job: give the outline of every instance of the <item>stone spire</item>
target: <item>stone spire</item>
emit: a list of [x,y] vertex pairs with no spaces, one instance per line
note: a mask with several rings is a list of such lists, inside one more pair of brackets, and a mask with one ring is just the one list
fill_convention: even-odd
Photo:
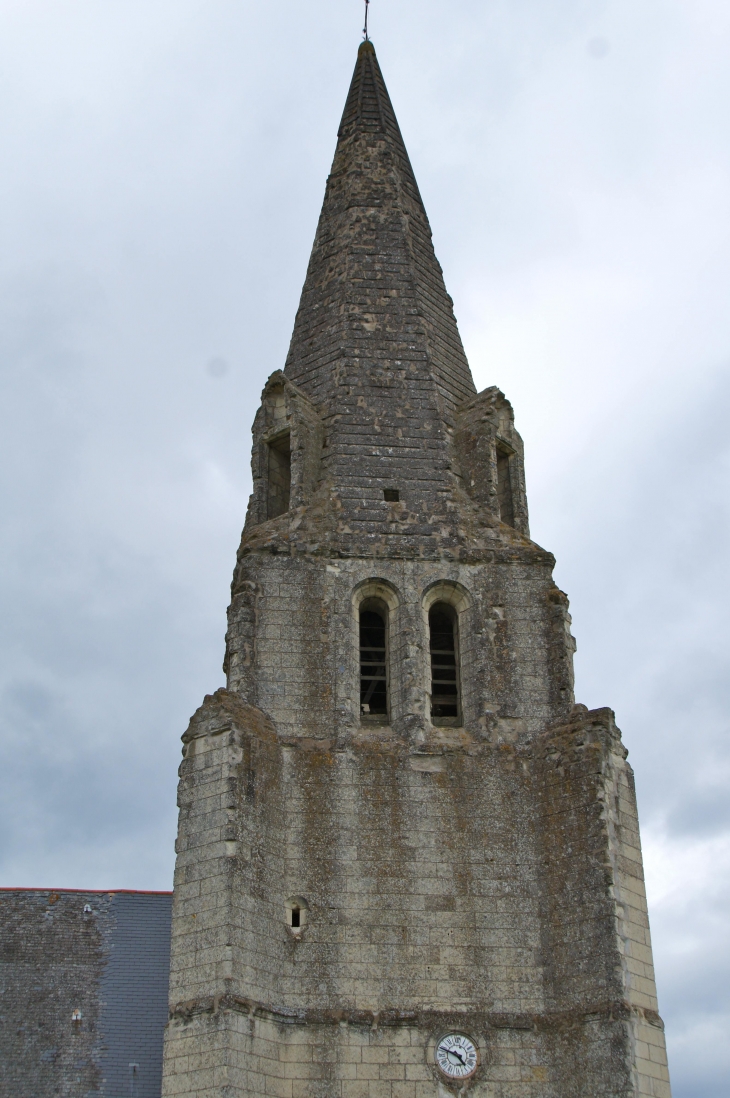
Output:
[[[328,470],[348,512],[348,486],[357,468],[361,487],[377,482],[379,499],[388,484],[405,489],[412,510],[433,513],[435,496],[453,488],[448,452],[455,407],[476,394],[440,266],[434,253],[429,224],[372,43],[361,44],[338,136],[338,141],[284,373],[313,402],[328,432]],[[408,480],[421,483],[416,495],[405,486]]]
[[436,389],[441,412],[448,420],[455,405],[476,392],[439,264],[434,253],[429,223],[372,43],[367,41],[361,44],[338,136],[338,142],[290,348],[285,373],[317,403],[338,405],[343,396],[342,388],[354,383],[358,388],[383,381],[387,371],[399,395],[415,383],[421,392]]
[[338,141],[284,371],[278,371],[268,380],[254,427],[252,471],[254,485],[241,552],[263,545],[346,555],[480,555],[493,538],[527,544],[528,528],[521,439],[514,429],[511,407],[496,387],[477,395],[433,245],[428,218],[371,41],[361,43],[338,134]]

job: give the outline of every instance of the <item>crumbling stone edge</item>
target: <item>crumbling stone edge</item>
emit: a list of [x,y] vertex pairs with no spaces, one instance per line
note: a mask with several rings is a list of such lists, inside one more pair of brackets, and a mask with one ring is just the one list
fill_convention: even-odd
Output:
[[625,1020],[634,1017],[664,1031],[664,1022],[656,1011],[635,1007],[624,1000],[608,1001],[569,1011],[535,1014],[462,1011],[413,1011],[323,1010],[312,1008],[271,1007],[257,1001],[232,995],[206,997],[175,1004],[170,1010],[170,1020],[187,1021],[200,1014],[217,1014],[222,1011],[231,1011],[284,1024],[340,1025],[345,1024],[376,1029],[382,1027],[409,1025],[427,1029],[437,1025],[455,1025],[467,1018],[471,1026],[477,1025],[483,1028],[546,1031],[565,1030],[581,1026],[591,1019],[600,1018],[615,1021]]

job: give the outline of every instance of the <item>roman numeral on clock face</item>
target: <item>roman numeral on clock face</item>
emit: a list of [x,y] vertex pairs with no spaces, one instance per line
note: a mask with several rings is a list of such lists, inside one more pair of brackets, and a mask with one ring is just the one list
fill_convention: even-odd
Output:
[[438,1067],[449,1078],[463,1078],[472,1074],[476,1069],[478,1060],[476,1047],[473,1041],[463,1034],[449,1034],[442,1038],[437,1045],[435,1057]]

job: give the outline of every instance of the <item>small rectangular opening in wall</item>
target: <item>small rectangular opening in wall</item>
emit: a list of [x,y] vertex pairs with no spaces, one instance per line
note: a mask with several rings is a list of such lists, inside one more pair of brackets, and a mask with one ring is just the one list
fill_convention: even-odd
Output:
[[514,509],[511,479],[511,450],[497,446],[497,481],[499,509],[501,521],[510,526],[514,526]]
[[399,502],[400,498],[399,490],[395,489],[383,489],[384,500],[388,502]]
[[267,499],[267,519],[275,518],[289,510],[291,486],[291,462],[290,433],[286,432],[267,443],[268,458]]

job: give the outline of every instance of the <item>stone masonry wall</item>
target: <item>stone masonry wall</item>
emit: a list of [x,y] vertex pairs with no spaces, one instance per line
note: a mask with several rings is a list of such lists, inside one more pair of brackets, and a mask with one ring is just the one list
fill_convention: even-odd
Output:
[[[430,1017],[426,1012],[409,1020],[386,1015],[375,1018],[320,1018],[267,1013],[247,1003],[220,1001],[217,1011],[174,1017],[169,1035],[166,1098],[217,1098],[221,1095],[270,1095],[276,1098],[309,1098],[313,1095],[342,1098],[443,1098],[455,1092],[443,1085],[432,1065],[435,1040],[446,1031],[465,1027],[461,1015]],[[616,1093],[612,1090],[579,1091],[555,1071],[556,1045],[564,1041],[554,1027],[528,1018],[502,1018],[471,1015],[467,1027],[479,1046],[481,1063],[478,1072],[464,1092],[476,1098],[583,1098]],[[590,1041],[589,1026],[567,1039],[578,1045]],[[610,1073],[611,1065],[608,1055],[603,1067]]]
[[[543,918],[543,950],[546,961],[546,1002],[551,1012],[580,1012],[621,1025],[623,1054],[614,1056],[612,1074],[618,1093],[656,1098],[671,1098],[663,1026],[658,1014],[633,777],[611,710],[589,711],[577,705],[568,723],[549,730],[535,742],[536,798],[542,847],[544,913]],[[578,1067],[590,1070],[594,1089],[601,1075],[592,1068],[591,1053],[580,1058]]]
[[[621,740],[604,711],[589,715],[579,707],[572,722],[528,743],[488,742],[456,731],[414,746],[388,730],[365,730],[347,745],[276,735],[269,720],[227,691],[209,697],[190,725],[181,780],[182,827],[176,884],[171,1012],[166,1049],[165,1096],[214,1094],[206,1066],[216,1062],[231,1094],[275,1094],[287,1098],[394,1098],[435,1095],[441,1088],[432,1063],[433,1040],[451,1027],[464,1029],[479,1041],[483,1065],[471,1085],[474,1094],[498,1098],[668,1098],[661,1022],[645,996],[651,985],[647,933],[634,891],[619,934],[613,861],[636,882],[636,858],[626,867],[631,836],[616,838],[611,799],[621,790],[622,828],[632,816]],[[308,921],[299,935],[286,922],[286,900],[293,895],[306,901]]]
[[107,893],[58,890],[0,890],[0,1093],[18,1098],[160,1098],[163,1031],[167,1016],[171,897],[169,893]]
[[[0,891],[0,1027],[0,1091],[7,1095],[33,1094],[34,1098],[75,1098],[79,1094],[101,1094],[102,1037],[99,1024],[101,1008],[99,986],[108,955],[111,932],[110,898],[65,891]],[[81,1021],[72,1021],[73,1011],[81,1010]],[[94,906],[98,914],[84,913],[85,906]]]
[[394,602],[390,617],[391,724],[401,734],[422,737],[430,733],[428,627],[423,608],[429,589],[436,583],[459,594],[459,624],[465,724],[487,738],[521,739],[568,715],[572,704],[572,640],[566,600],[551,579],[552,558],[545,554],[532,565],[498,557],[491,565],[445,565],[408,561],[366,561],[261,553],[246,555],[238,569],[230,616],[228,651],[229,688],[270,715],[280,734],[329,739],[349,735],[360,726],[357,608],[370,583],[380,581]]

